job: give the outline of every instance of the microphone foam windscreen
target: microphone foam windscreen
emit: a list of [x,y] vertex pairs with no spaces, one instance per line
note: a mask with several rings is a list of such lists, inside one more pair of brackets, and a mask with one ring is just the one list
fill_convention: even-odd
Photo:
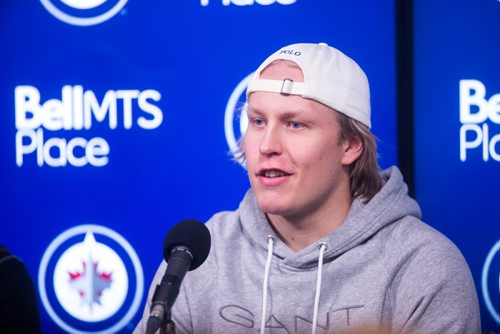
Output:
[[167,234],[164,241],[164,249],[163,254],[166,262],[168,262],[173,249],[178,246],[183,246],[189,249],[193,256],[194,257],[189,270],[195,269],[205,261],[209,254],[211,243],[211,237],[208,228],[202,223],[196,220],[187,219],[180,222],[173,226]]

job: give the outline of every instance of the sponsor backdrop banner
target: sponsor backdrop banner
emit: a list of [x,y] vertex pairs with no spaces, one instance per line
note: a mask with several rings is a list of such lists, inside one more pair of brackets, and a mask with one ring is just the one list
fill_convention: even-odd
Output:
[[424,220],[435,226],[455,242],[468,261],[478,290],[483,327],[491,331],[500,332],[500,217],[499,213],[500,161],[500,2],[496,0],[462,1],[427,1],[414,1],[415,42],[414,46],[415,76],[415,187],[416,197],[422,208]]
[[[31,0],[2,2],[0,16],[0,187],[2,201],[0,241],[25,262],[37,288],[44,333],[130,333],[141,315],[149,285],[162,256],[162,240],[172,224],[191,217],[205,222],[216,211],[235,209],[249,186],[244,168],[230,159],[228,153],[246,127],[236,113],[243,103],[247,78],[266,56],[283,45],[299,42],[324,42],[339,48],[356,60],[366,72],[371,82],[374,133],[380,138],[381,166],[396,164],[394,1],[278,0]],[[477,79],[487,87],[488,97],[500,90],[494,77],[463,73],[459,79]],[[484,166],[478,148],[469,150],[466,164],[492,169],[497,167],[493,155]],[[454,141],[445,146],[463,167]],[[485,249],[493,246],[495,239],[490,235],[488,240],[477,240]],[[482,192],[468,192],[467,198],[483,197]],[[458,129],[450,128],[449,140],[458,136]],[[458,105],[449,117],[457,119]],[[458,89],[458,79],[451,84]],[[470,220],[468,226],[478,223]]]

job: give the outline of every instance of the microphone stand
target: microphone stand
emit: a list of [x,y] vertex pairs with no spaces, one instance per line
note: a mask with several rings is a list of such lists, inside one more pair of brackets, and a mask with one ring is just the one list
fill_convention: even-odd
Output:
[[171,318],[171,313],[169,309],[167,312],[166,310],[166,315],[163,323],[160,329],[160,334],[176,334],[175,324]]
[[165,274],[160,283],[156,288],[153,297],[153,304],[151,310],[151,314],[148,320],[148,327],[151,331],[157,329],[160,325],[160,334],[176,334],[175,325],[171,318],[171,308],[179,293],[181,282],[184,276],[189,269],[193,256],[189,250],[182,246],[177,246],[172,251]]
[[[176,329],[175,324],[171,318],[171,310],[167,310],[163,313],[164,317],[156,317],[148,319],[148,322],[146,332],[148,334],[155,334],[158,328],[160,330],[160,334],[176,334]],[[163,319],[161,323],[159,325],[158,322],[159,318]]]

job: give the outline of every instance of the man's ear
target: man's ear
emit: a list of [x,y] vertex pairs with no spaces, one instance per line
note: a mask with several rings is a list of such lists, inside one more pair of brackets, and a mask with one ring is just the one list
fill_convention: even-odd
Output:
[[355,162],[360,156],[363,151],[363,144],[361,139],[357,136],[354,136],[348,139],[345,139],[342,145],[344,149],[344,154],[342,160],[342,164],[345,165],[349,165]]

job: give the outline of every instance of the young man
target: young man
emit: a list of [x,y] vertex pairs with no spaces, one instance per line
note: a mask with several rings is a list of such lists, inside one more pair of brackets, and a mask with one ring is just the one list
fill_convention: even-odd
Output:
[[[393,167],[379,174],[374,139],[370,131],[370,102],[368,81],[360,67],[343,53],[324,44],[295,44],[282,48],[270,56],[257,70],[247,89],[249,126],[242,142],[242,154],[246,160],[251,187],[236,211],[217,213],[207,224],[212,236],[212,247],[207,260],[202,266],[186,275],[171,315],[179,333],[354,333],[480,333],[478,301],[469,269],[458,249],[440,233],[420,221],[420,210],[416,202],[407,195],[407,188],[398,169]],[[149,302],[135,333],[144,333],[150,308]],[[153,282],[148,300],[165,271],[166,264],[162,263]]]

